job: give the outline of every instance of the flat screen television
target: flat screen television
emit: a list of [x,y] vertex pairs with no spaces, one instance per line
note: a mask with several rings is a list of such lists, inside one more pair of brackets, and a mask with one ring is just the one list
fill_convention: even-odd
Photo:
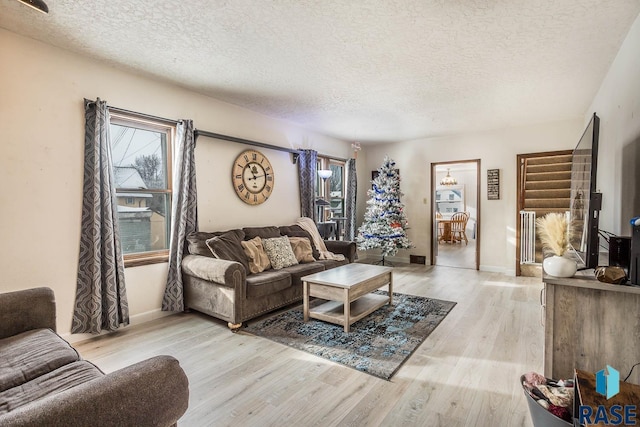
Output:
[[589,269],[598,267],[599,251],[599,212],[601,208],[602,195],[596,191],[596,182],[599,130],[599,119],[595,112],[572,154],[572,158],[570,202],[570,230],[571,234],[570,245],[577,256],[580,269]]

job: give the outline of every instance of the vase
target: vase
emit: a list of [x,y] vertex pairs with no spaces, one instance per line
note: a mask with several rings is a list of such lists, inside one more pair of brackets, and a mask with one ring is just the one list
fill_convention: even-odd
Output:
[[552,276],[564,278],[571,277],[575,274],[577,270],[577,266],[576,262],[572,259],[561,256],[554,255],[543,260],[543,268],[546,273]]

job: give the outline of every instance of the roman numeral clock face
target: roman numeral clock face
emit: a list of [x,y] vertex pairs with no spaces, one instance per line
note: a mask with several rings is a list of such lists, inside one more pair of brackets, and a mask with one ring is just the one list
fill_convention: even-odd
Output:
[[252,205],[260,204],[266,201],[273,191],[274,179],[274,173],[271,165],[269,161],[264,155],[257,151],[253,150],[246,150],[237,157],[234,163],[232,171],[232,181],[236,193],[241,200],[246,203]]

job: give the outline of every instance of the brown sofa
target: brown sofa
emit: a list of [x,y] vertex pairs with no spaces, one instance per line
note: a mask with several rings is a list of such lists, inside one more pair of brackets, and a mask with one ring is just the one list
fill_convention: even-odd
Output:
[[0,426],[176,426],[178,420],[186,411],[189,397],[188,380],[177,360],[169,356],[154,357],[106,375],[90,362],[83,360],[74,348],[56,334],[56,314],[53,290],[46,288],[35,288],[26,290],[0,294]]
[[187,237],[189,254],[183,258],[182,267],[185,307],[201,312],[228,322],[228,326],[234,331],[241,327],[243,322],[282,307],[301,300],[303,295],[301,277],[343,265],[354,261],[356,254],[356,242],[344,241],[324,241],[328,251],[344,255],[344,260],[319,259],[319,252],[312,243],[314,261],[301,263],[280,269],[269,269],[259,273],[250,274],[243,262],[215,258],[205,241],[232,232],[247,241],[257,236],[263,239],[283,236],[296,237],[306,237],[313,241],[310,235],[297,225],[278,227],[254,227],[218,232],[196,232]]

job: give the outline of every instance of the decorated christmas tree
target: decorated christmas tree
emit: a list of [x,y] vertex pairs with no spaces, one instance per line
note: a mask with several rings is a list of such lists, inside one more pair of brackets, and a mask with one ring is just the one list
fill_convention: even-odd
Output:
[[359,228],[356,240],[359,250],[381,248],[382,260],[383,265],[385,256],[394,256],[399,249],[406,249],[411,248],[411,244],[406,235],[408,223],[404,211],[404,205],[401,201],[402,193],[400,189],[400,177],[394,161],[386,155],[382,165],[378,170],[378,174],[372,182],[372,189],[367,191],[369,198],[363,224]]

